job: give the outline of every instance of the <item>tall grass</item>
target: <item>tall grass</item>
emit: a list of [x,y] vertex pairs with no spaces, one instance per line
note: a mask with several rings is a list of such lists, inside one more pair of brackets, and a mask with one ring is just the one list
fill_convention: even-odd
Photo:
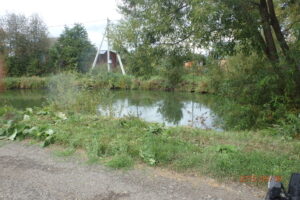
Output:
[[204,78],[196,78],[196,81],[192,82],[185,78],[175,87],[171,87],[163,77],[157,76],[151,77],[148,79],[143,79],[138,77],[134,77],[129,75],[123,75],[119,73],[110,73],[106,72],[94,74],[83,74],[71,72],[65,72],[60,74],[54,75],[47,77],[5,77],[4,82],[6,89],[44,89],[49,87],[49,82],[60,76],[65,76],[67,77],[71,75],[73,76],[75,85],[82,88],[105,89],[113,89],[134,90],[138,89],[145,90],[170,90],[181,91],[194,92],[205,93],[209,92],[207,82]]
[[50,78],[48,86],[47,86],[49,90],[49,101],[58,108],[61,109],[71,109],[76,103],[79,96],[79,89],[77,85],[76,84],[76,78],[74,74],[70,73],[64,73],[66,74],[61,74],[53,76]]
[[4,84],[6,89],[43,89],[47,88],[49,78],[45,77],[40,77],[35,76],[31,77],[6,77],[4,80]]

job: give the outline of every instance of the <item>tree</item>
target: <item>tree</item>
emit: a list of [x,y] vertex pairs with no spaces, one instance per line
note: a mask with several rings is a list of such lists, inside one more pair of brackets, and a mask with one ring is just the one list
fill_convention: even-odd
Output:
[[144,44],[151,48],[162,49],[166,52],[176,51],[187,52],[195,47],[199,49],[207,49],[215,55],[214,57],[220,59],[229,56],[237,55],[238,53],[242,53],[246,56],[255,53],[262,57],[266,57],[273,67],[273,71],[281,78],[280,84],[283,92],[287,84],[292,85],[298,85],[298,90],[300,93],[300,53],[299,49],[300,45],[298,41],[300,30],[299,12],[300,8],[299,1],[291,0],[251,0],[247,1],[239,0],[123,0],[119,10],[124,14],[126,22],[135,20],[139,22],[138,27],[131,33],[140,32],[139,41],[138,46],[144,46]]
[[[167,15],[160,21],[156,14],[147,11],[148,5],[141,5],[146,7],[141,9],[141,13],[131,13],[127,10],[123,12],[127,13],[125,19],[118,24],[114,26],[111,36],[113,43],[114,49],[121,53],[124,59],[125,64],[131,73],[138,76],[148,77],[154,75],[168,75],[164,77],[168,80],[169,87],[174,87],[182,74],[183,63],[191,53],[190,44],[182,43],[180,38],[178,38],[179,32],[174,33],[174,29],[170,29],[167,27],[171,24],[167,21]],[[180,61],[174,65],[174,60]],[[151,20],[146,18],[150,16]],[[178,45],[173,45],[174,42]],[[158,21],[154,20],[158,19]]]
[[74,70],[80,72],[86,72],[88,71],[94,57],[96,53],[96,49],[91,43],[88,38],[88,34],[86,30],[83,25],[79,24],[75,24],[72,28],[66,26],[63,32],[58,39],[58,40],[54,46],[50,51],[52,61],[55,66],[59,71],[64,70]]
[[5,16],[1,18],[0,29],[0,41],[1,49],[4,53],[6,57],[6,61],[7,71],[9,75],[14,75],[18,76],[23,75],[38,75],[44,73],[46,70],[46,60],[49,46],[48,33],[47,27],[38,15],[33,15],[27,18],[23,15],[18,15],[12,13]]
[[[219,50],[222,55],[230,55],[234,53],[238,50],[249,51],[255,50],[258,52],[263,53],[273,62],[277,61],[281,52],[284,56],[288,56],[289,47],[283,30],[285,25],[280,23],[278,16],[276,14],[276,9],[283,4],[287,7],[293,6],[297,3],[291,3],[292,0],[288,1],[278,0],[274,3],[274,0],[251,0],[247,1],[237,0],[163,0],[123,0],[123,4],[120,5],[120,9],[127,19],[133,18],[141,22],[140,27],[151,43],[158,45],[169,45],[174,48],[181,47],[192,43],[200,48],[211,48]],[[280,47],[280,53],[276,44]]]

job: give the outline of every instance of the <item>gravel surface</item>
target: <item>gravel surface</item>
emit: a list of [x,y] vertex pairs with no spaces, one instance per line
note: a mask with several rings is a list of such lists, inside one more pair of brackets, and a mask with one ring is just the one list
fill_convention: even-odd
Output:
[[238,184],[220,184],[212,179],[201,177],[194,177],[180,174],[161,169],[138,166],[134,170],[125,171],[108,169],[99,165],[88,165],[80,159],[74,158],[61,158],[53,156],[52,149],[43,149],[38,146],[29,145],[25,143],[20,143],[16,142],[12,143],[8,142],[0,145],[0,199],[7,200],[73,200],[77,199],[92,200],[121,200],[125,199],[136,200],[189,200],[254,200],[263,199],[263,192],[247,186]]

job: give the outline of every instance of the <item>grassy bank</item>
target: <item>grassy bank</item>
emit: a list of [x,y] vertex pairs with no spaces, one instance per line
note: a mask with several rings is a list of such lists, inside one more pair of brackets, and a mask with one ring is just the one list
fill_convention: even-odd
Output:
[[47,88],[48,82],[49,82],[49,78],[47,77],[40,77],[35,76],[31,77],[6,77],[3,82],[4,84],[4,86],[7,90],[12,89],[43,89]]
[[240,177],[251,175],[260,176],[273,175],[282,176],[285,182],[289,179],[290,173],[300,171],[300,158],[299,154],[300,146],[300,141],[277,136],[270,136],[263,132],[225,132],[207,131],[185,127],[167,128],[157,124],[149,123],[130,117],[119,119],[104,117],[86,113],[82,114],[71,112],[63,113],[53,107],[38,109],[28,109],[24,111],[17,111],[11,108],[5,107],[0,110],[0,139],[20,140],[26,138],[30,138],[41,141],[44,146],[54,143],[65,147],[64,155],[71,155],[78,149],[83,149],[91,162],[99,161],[105,165],[115,168],[129,168],[138,163],[145,163],[151,166],[161,167],[183,172],[190,172],[227,180],[239,181]]
[[[209,90],[206,77],[198,77],[200,76],[190,77],[193,75],[188,75],[184,76],[181,82],[174,86],[167,83],[167,81],[163,78],[158,76],[147,79],[136,78],[132,76],[110,73],[105,73],[97,76],[93,75],[81,74],[73,73],[76,77],[75,85],[86,88],[105,89],[120,89],[133,90],[137,89],[146,90],[169,90],[191,92],[204,93],[208,93]],[[7,89],[44,89],[48,87],[50,81],[55,75],[51,76],[45,77],[8,77],[4,79],[4,84]],[[68,74],[66,72],[66,77]]]

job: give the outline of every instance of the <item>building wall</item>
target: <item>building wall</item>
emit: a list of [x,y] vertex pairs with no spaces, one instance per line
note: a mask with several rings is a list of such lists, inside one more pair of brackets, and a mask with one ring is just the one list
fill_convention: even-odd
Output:
[[[100,65],[107,64],[107,50],[105,53],[101,54],[98,56],[97,65]],[[113,52],[110,52],[111,68],[116,68],[117,66],[117,54]]]

